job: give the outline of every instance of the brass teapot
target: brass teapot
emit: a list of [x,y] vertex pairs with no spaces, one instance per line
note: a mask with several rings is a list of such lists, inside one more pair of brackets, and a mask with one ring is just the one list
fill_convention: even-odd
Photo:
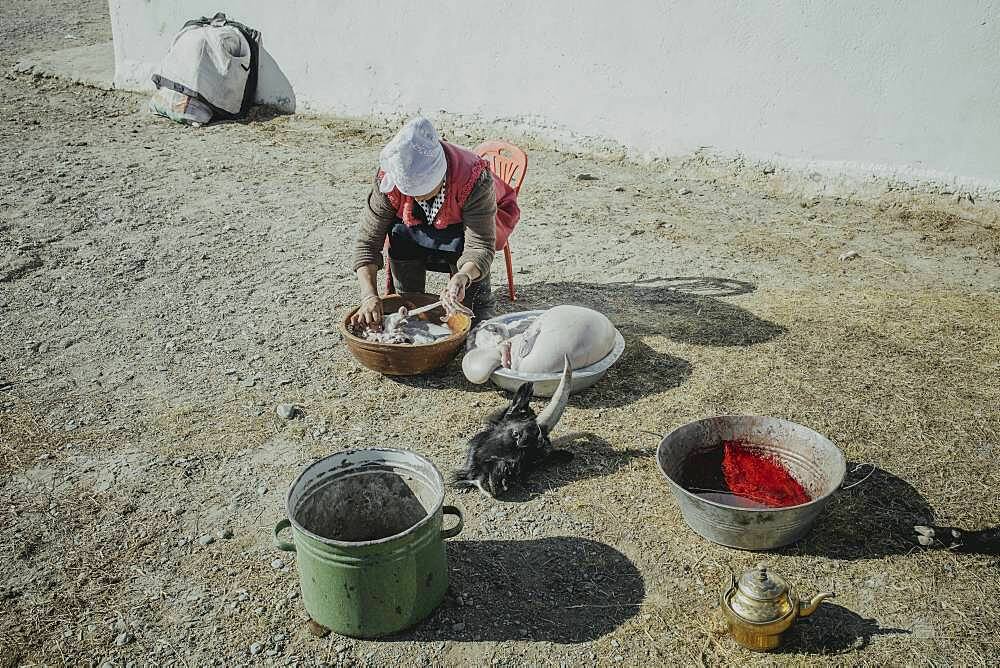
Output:
[[777,648],[781,642],[781,636],[797,619],[811,615],[825,599],[835,597],[833,592],[819,593],[808,601],[798,599],[782,577],[768,571],[766,564],[759,564],[744,573],[738,581],[732,575],[730,584],[721,594],[721,605],[730,633],[738,643],[754,651],[767,651]]

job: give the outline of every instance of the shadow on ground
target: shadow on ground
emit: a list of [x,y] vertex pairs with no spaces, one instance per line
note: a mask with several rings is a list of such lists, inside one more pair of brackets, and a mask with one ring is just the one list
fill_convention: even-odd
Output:
[[[593,387],[572,396],[569,405],[581,408],[616,407],[628,405],[645,396],[678,387],[692,374],[692,365],[684,359],[655,351],[639,339],[626,334],[626,347],[622,356],[606,377]],[[453,389],[477,393],[506,391],[490,382],[480,385],[469,382],[462,373],[460,356],[444,367],[419,376],[394,376],[388,378],[394,385],[430,389]],[[489,406],[498,407],[505,401],[509,401],[510,393],[506,393],[506,399],[490,400]],[[535,400],[535,409],[546,404],[548,400],[539,398]]]
[[[461,366],[461,359],[464,352],[464,346],[455,358],[444,366],[423,374],[410,376],[387,376],[386,379],[397,386],[402,386],[429,389],[453,389],[476,393],[497,391],[504,392],[501,388],[489,382],[479,385],[472,383],[465,378]],[[501,400],[497,400],[498,407]]]
[[[906,481],[876,466],[869,478],[854,488],[835,492],[828,506],[820,515],[812,531],[798,543],[780,551],[790,554],[806,554],[846,560],[882,557],[907,553],[917,548],[913,530],[913,525],[932,523],[933,511],[927,501]],[[856,463],[848,463],[848,472],[856,468]],[[850,472],[846,484],[852,482]]]
[[520,288],[520,297],[516,305],[506,304],[509,310],[524,310],[546,308],[560,304],[576,304],[590,307],[607,315],[625,335],[642,336],[661,335],[678,342],[719,347],[754,345],[768,341],[786,332],[784,327],[760,318],[746,310],[719,299],[753,292],[756,286],[746,282],[714,277],[674,277],[633,282],[600,283],[566,282],[529,284]]
[[[571,398],[571,405],[582,408],[617,407],[629,405],[642,398],[681,386],[692,374],[692,365],[687,360],[654,350],[641,339],[647,336],[664,336],[678,342],[710,346],[749,346],[765,342],[783,334],[785,329],[721,299],[753,292],[756,286],[747,282],[715,277],[674,277],[642,281],[599,284],[578,282],[537,283],[519,287],[520,298],[511,304],[504,296],[497,301],[503,311],[544,309],[561,304],[576,304],[592,308],[609,316],[626,339],[626,347],[622,357],[599,384]],[[420,376],[392,378],[395,383],[412,387],[460,389],[466,391],[482,391],[495,388],[490,384],[478,386],[468,382],[461,373],[460,356],[443,368]]]
[[610,475],[616,472],[635,459],[655,458],[655,449],[633,449],[617,450],[606,440],[590,432],[574,432],[552,439],[553,448],[568,450],[574,457],[566,462],[548,464],[530,474],[524,485],[512,488],[500,496],[499,501],[506,502],[523,502],[576,481]]
[[884,635],[909,634],[913,632],[906,629],[881,627],[876,620],[864,618],[844,607],[824,601],[813,615],[797,622],[789,631],[785,640],[785,644],[779,652],[787,654],[836,654],[859,651],[868,646],[873,636]]
[[636,566],[623,554],[603,543],[576,537],[555,537],[532,540],[514,541],[452,541],[447,544],[451,584],[449,596],[432,616],[410,632],[392,638],[398,641],[418,640],[497,641],[517,640],[550,642],[566,644],[593,641],[609,633],[638,612],[645,595],[644,583]]

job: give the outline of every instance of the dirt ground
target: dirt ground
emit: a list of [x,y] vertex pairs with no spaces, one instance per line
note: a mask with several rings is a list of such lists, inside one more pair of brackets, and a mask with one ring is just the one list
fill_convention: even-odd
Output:
[[[1000,206],[994,202],[887,187],[878,199],[794,196],[775,175],[685,160],[632,163],[610,153],[571,153],[522,139],[532,162],[521,197],[523,219],[512,240],[520,302],[499,301],[502,311],[578,302],[608,313],[627,339],[626,354],[599,386],[573,398],[556,434],[577,455],[572,463],[538,476],[514,500],[490,502],[477,495],[446,495],[465,509],[466,529],[449,544],[451,588],[441,608],[410,632],[379,642],[312,636],[306,628],[294,556],[272,548],[271,528],[283,515],[283,493],[304,465],[330,452],[366,444],[412,448],[450,472],[484,414],[506,400],[497,388],[466,383],[457,360],[439,372],[409,380],[386,378],[358,366],[339,338],[336,322],[357,297],[347,251],[379,149],[395,129],[381,122],[257,113],[252,121],[189,130],[146,114],[144,97],[9,73],[0,89],[0,665],[775,665],[1000,665],[997,559],[917,549],[909,527],[932,520],[975,528],[1000,524],[1000,326]],[[660,436],[685,422],[712,414],[768,414],[794,420],[829,436],[853,461],[876,464],[872,479],[835,497],[809,536],[792,547],[759,556],[704,542],[686,526],[653,460]],[[834,589],[838,597],[794,629],[782,654],[753,656],[719,632],[718,593],[729,576],[763,559],[803,593]],[[3,74],[23,53],[110,39],[105,2],[7,0],[0,8]],[[443,126],[448,139],[474,146],[489,132]],[[287,421],[274,414],[278,402],[297,403],[302,415]],[[492,282],[501,295],[505,275],[499,259]]]

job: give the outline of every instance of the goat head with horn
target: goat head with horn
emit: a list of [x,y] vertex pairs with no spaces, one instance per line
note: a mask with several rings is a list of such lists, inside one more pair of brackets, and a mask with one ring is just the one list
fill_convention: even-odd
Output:
[[475,487],[488,496],[494,497],[507,490],[510,484],[523,482],[530,473],[543,465],[572,458],[572,452],[553,448],[549,436],[567,406],[571,390],[572,368],[568,355],[564,359],[564,370],[559,384],[547,407],[537,416],[530,406],[533,389],[532,382],[522,385],[509,405],[490,414],[485,421],[485,428],[470,439],[465,466],[454,473],[453,483],[460,487]]

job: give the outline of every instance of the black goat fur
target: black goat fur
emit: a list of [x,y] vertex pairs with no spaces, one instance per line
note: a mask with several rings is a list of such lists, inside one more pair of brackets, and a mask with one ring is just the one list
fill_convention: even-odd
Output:
[[1000,527],[991,528],[974,531],[968,531],[954,527],[932,526],[917,525],[914,529],[918,535],[918,542],[926,547],[935,547],[944,548],[959,553],[971,553],[985,555],[1000,555]]
[[460,487],[476,487],[494,497],[509,489],[510,485],[523,483],[529,474],[546,464],[567,461],[574,456],[569,451],[553,448],[547,432],[536,423],[537,415],[530,406],[533,389],[532,383],[520,386],[509,405],[493,412],[487,417],[484,429],[470,439],[464,468],[457,470],[453,477],[453,484]]

